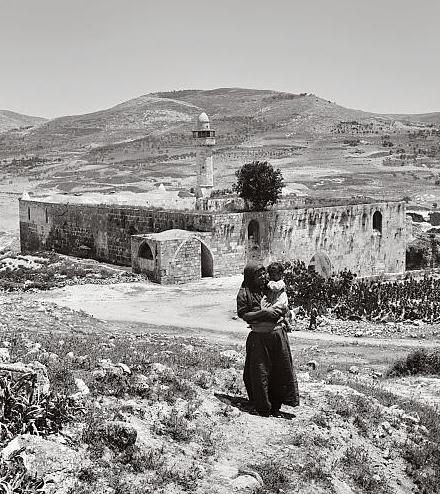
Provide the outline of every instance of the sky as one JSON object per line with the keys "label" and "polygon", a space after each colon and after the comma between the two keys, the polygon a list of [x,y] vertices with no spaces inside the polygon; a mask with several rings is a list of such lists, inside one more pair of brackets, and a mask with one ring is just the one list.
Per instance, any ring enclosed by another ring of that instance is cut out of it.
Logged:
{"label": "sky", "polygon": [[52,117],[97,111],[150,92],[183,89],[212,89],[220,87],[240,87],[277,90],[295,93],[312,93],[346,107],[382,113],[426,113],[440,110],[440,0],[245,0],[0,0],[0,108],[37,116]]}

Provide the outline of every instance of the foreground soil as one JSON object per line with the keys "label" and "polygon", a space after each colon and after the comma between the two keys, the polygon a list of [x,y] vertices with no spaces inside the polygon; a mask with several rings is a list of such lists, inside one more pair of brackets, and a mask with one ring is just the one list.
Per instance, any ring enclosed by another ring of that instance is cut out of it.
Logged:
{"label": "foreground soil", "polygon": [[[234,297],[239,278],[230,278],[181,287],[161,287],[144,283],[72,286],[46,292],[0,295],[0,331],[3,344],[9,347],[12,361],[39,360],[46,365],[53,388],[75,396],[87,413],[66,426],[70,454],[81,452],[84,462],[64,473],[63,481],[55,486],[47,482],[47,492],[70,493],[177,493],[184,492],[211,493],[250,492],[266,493],[437,492],[434,487],[428,491],[419,490],[420,480],[406,446],[422,447],[430,434],[413,404],[440,405],[440,382],[438,378],[420,376],[400,378],[386,377],[386,371],[394,361],[420,346],[436,348],[438,344],[432,332],[420,340],[410,335],[420,327],[403,325],[404,332],[374,336],[347,336],[346,322],[330,321],[334,331],[308,332],[298,323],[300,330],[289,334],[303,402],[299,408],[283,407],[283,418],[263,418],[249,414],[241,378],[247,327],[234,318]],[[102,431],[99,421],[112,424],[115,420],[129,425],[136,433],[135,454],[98,440],[101,450],[88,439],[91,427]],[[130,375],[109,377],[118,363],[127,365]],[[148,391],[134,391],[133,381],[145,377]],[[35,473],[49,482],[55,472],[35,467]],[[54,435],[47,438],[50,445],[66,442],[66,435]],[[90,392],[83,394],[77,383],[80,378]],[[38,461],[26,450],[28,464],[36,465]],[[356,322],[356,331],[370,331]]]}

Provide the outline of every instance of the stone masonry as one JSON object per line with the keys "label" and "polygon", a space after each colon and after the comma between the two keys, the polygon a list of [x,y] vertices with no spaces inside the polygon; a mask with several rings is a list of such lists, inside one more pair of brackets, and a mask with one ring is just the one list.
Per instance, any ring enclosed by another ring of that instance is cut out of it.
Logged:
{"label": "stone masonry", "polygon": [[[347,268],[361,276],[370,276],[385,273],[401,273],[405,271],[406,229],[405,203],[395,202],[315,208],[282,209],[259,212],[171,211],[129,206],[66,204],[21,199],[20,204],[20,227],[21,247],[23,251],[54,250],[61,253],[91,258],[120,265],[132,265],[135,271],[145,272],[154,280],[162,283],[183,282],[205,276],[220,276],[240,273],[248,259],[258,259],[266,264],[274,260],[287,259],[299,259],[308,264],[316,253],[325,253],[330,260],[333,272]],[[138,258],[141,245],[147,241],[150,245],[148,254],[151,258]]]}

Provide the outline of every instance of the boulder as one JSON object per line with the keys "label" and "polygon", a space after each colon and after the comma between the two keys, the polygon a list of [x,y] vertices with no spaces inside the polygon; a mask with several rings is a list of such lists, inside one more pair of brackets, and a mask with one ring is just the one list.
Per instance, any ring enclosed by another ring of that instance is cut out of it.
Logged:
{"label": "boulder", "polygon": [[349,373],[357,375],[358,373],[359,375],[359,367],[355,366],[351,366],[349,369]]}
{"label": "boulder", "polygon": [[74,378],[75,385],[77,389],[77,392],[70,395],[70,397],[75,399],[79,399],[90,394],[90,390],[89,388],[84,381],[80,378]]}
{"label": "boulder", "polygon": [[23,459],[24,466],[29,473],[48,482],[45,492],[49,493],[66,494],[75,485],[76,474],[89,463],[84,458],[84,454],[76,451],[62,444],[44,439],[38,436],[28,434],[24,434],[16,437],[11,441],[7,445],[1,452],[1,456],[3,460],[8,460],[15,454],[20,451],[20,455]]}
{"label": "boulder", "polygon": [[9,363],[11,358],[10,359],[10,354],[8,348],[4,347],[1,347],[0,350],[0,363]]}
{"label": "boulder", "polygon": [[130,382],[131,388],[135,393],[140,395],[144,395],[148,393],[150,389],[151,382],[145,375],[141,374],[133,374]]}
{"label": "boulder", "polygon": [[116,367],[118,367],[122,369],[125,374],[131,374],[131,369],[125,364],[120,362],[116,364]]}
{"label": "boulder", "polygon": [[152,363],[150,368],[152,373],[162,380],[169,380],[173,378],[175,374],[173,370],[169,367],[160,363]]}

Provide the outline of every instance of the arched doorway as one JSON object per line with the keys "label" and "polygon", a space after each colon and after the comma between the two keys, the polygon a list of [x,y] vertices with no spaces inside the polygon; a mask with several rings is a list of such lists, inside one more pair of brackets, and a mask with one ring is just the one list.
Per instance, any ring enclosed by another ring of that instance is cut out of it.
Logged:
{"label": "arched doorway", "polygon": [[308,271],[315,272],[321,276],[327,278],[331,276],[332,270],[332,266],[331,261],[328,255],[324,252],[317,252],[311,259],[308,266]]}
{"label": "arched doorway", "polygon": [[201,243],[201,274],[202,278],[205,277],[212,277],[214,276],[213,269],[213,258],[212,254],[207,246],[202,242]]}
{"label": "arched doorway", "polygon": [[191,279],[197,279],[214,276],[214,257],[209,247],[200,237],[193,235],[182,241],[176,250],[170,262],[176,278],[183,278],[187,281]]}
{"label": "arched doorway", "polygon": [[148,243],[144,242],[139,246],[138,257],[140,258],[150,260],[154,259],[154,257],[151,248]]}

